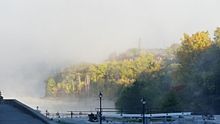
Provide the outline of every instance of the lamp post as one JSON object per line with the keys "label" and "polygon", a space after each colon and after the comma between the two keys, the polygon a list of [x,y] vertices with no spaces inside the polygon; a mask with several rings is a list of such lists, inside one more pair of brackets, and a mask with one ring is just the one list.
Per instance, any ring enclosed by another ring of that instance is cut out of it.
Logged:
{"label": "lamp post", "polygon": [[145,124],[145,109],[146,101],[143,97],[141,100],[143,108],[142,106],[143,121],[143,124]]}
{"label": "lamp post", "polygon": [[102,97],[103,95],[100,91],[99,95],[100,103],[100,110],[99,114],[100,120],[100,124],[102,124]]}
{"label": "lamp post", "polygon": [[0,101],[3,101],[3,98],[1,90],[0,93]]}

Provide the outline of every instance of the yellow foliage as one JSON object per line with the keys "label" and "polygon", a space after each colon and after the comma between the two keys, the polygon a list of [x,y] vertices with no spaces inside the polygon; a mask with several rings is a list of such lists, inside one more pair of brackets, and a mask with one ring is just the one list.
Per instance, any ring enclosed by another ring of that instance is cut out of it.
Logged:
{"label": "yellow foliage", "polygon": [[48,95],[54,95],[55,96],[57,91],[57,87],[56,83],[54,79],[50,77],[49,79],[48,77],[47,84],[47,89]]}
{"label": "yellow foliage", "polygon": [[80,91],[84,88],[85,88],[86,85],[85,82],[80,82],[78,85],[78,91]]}
{"label": "yellow foliage", "polygon": [[215,44],[219,47],[220,47],[220,27],[219,27],[215,30],[214,35]]}
{"label": "yellow foliage", "polygon": [[196,33],[191,36],[187,35],[189,34],[184,34],[184,36],[182,40],[182,48],[185,50],[187,50],[187,52],[200,51],[201,51],[210,47],[212,44],[211,38],[209,37],[209,33],[207,32],[198,32]]}

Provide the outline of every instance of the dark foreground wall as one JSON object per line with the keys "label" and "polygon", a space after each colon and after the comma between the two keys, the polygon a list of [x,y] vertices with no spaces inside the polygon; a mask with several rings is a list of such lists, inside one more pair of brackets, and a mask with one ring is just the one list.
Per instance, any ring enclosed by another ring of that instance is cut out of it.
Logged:
{"label": "dark foreground wall", "polygon": [[3,124],[9,124],[17,122],[15,123],[18,124],[29,124],[27,123],[36,124],[54,124],[54,122],[50,121],[50,120],[40,113],[31,108],[24,104],[16,100],[12,99],[7,99],[0,102],[0,123]]}

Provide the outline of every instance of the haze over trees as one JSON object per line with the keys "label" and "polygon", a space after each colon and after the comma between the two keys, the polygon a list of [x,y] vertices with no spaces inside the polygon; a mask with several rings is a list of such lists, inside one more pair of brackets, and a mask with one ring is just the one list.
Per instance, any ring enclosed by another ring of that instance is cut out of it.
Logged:
{"label": "haze over trees", "polygon": [[116,107],[124,110],[128,113],[141,113],[141,104],[140,100],[143,96],[147,101],[147,110],[152,113],[157,112],[165,112],[188,111],[199,113],[220,113],[220,110],[218,106],[220,103],[220,37],[220,28],[218,27],[214,32],[214,37],[210,36],[209,32],[205,31],[197,32],[191,35],[187,34],[184,34],[180,44],[174,44],[166,49],[147,50],[143,49],[130,49],[123,53],[119,54],[111,54],[107,60],[99,64],[94,64],[86,63],[72,66],[64,69],[55,75],[48,77],[46,84],[46,96],[56,97],[63,96],[72,96],[85,97],[96,96],[99,91],[102,91],[105,96],[115,101]]}

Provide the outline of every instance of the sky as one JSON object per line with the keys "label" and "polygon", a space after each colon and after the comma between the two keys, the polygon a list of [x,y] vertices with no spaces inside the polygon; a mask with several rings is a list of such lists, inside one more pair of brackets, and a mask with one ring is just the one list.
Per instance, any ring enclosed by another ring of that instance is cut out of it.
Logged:
{"label": "sky", "polygon": [[200,31],[208,31],[212,34],[216,27],[220,26],[220,1],[218,0],[0,0],[0,54],[1,58],[0,65],[0,89],[8,96],[12,96],[16,94],[24,94],[39,95],[38,90],[42,91],[41,96],[43,95],[44,81],[52,72],[58,68],[74,63],[83,62],[100,62],[107,58],[108,55],[113,52],[121,52],[131,48],[138,47],[138,42],[141,38],[141,47],[150,49],[153,48],[165,48],[174,43],[179,43],[183,33],[191,34]]}

